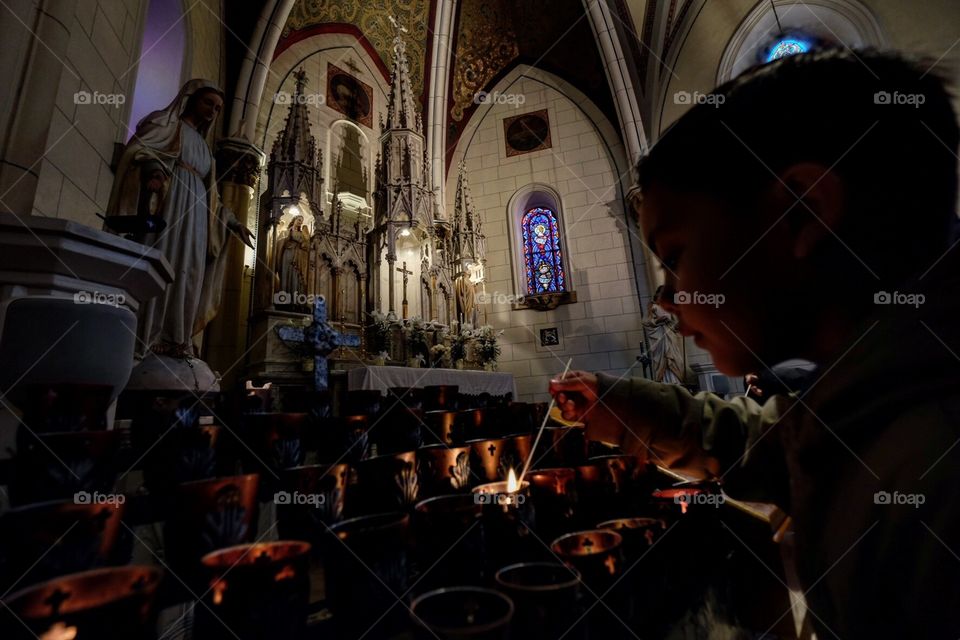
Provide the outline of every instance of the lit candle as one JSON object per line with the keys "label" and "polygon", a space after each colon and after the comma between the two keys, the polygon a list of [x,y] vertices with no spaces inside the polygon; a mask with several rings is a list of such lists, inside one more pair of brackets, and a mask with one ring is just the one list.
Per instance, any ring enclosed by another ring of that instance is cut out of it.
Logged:
{"label": "lit candle", "polygon": [[530,483],[526,481],[520,483],[512,466],[508,471],[507,480],[482,484],[473,489],[476,502],[481,504],[500,505],[504,511],[521,506],[527,501]]}
{"label": "lit candle", "polygon": [[508,471],[507,492],[511,494],[515,494],[519,487],[517,480],[516,475],[512,467]]}
{"label": "lit candle", "polygon": [[76,626],[67,626],[62,622],[57,622],[40,637],[40,640],[73,640],[76,638],[78,630]]}

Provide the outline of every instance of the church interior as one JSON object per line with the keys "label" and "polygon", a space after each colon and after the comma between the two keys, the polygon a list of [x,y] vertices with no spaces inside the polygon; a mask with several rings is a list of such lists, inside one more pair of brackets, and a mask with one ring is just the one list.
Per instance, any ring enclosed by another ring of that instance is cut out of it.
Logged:
{"label": "church interior", "polygon": [[792,564],[792,518],[782,505],[733,499],[702,469],[671,465],[590,437],[585,420],[565,420],[550,385],[571,370],[650,380],[729,400],[751,394],[750,379],[724,374],[660,301],[664,272],[636,220],[637,164],[685,112],[714,98],[711,90],[758,65],[820,49],[887,49],[928,56],[947,79],[960,80],[960,6],[948,0],[381,0],[0,0],[0,51],[11,76],[0,89],[0,625],[3,638],[73,639],[366,638],[820,638]]}

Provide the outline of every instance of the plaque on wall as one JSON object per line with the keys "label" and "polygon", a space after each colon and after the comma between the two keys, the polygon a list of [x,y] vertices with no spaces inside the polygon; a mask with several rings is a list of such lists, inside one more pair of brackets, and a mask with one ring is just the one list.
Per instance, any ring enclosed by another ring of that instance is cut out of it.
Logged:
{"label": "plaque on wall", "polygon": [[372,116],[373,94],[372,87],[356,78],[348,72],[328,62],[327,75],[326,105],[360,124],[372,129]]}
{"label": "plaque on wall", "polygon": [[540,110],[504,119],[504,129],[506,148],[506,156],[509,157],[551,148],[552,146],[548,114],[546,109]]}

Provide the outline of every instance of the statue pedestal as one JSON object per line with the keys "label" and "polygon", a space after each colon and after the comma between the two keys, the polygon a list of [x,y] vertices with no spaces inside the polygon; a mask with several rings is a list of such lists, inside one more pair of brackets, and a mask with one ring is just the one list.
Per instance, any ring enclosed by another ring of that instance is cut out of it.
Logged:
{"label": "statue pedestal", "polygon": [[159,391],[185,391],[197,394],[216,393],[220,391],[219,379],[206,362],[198,359],[174,358],[169,356],[150,353],[135,365],[124,392]]}
{"label": "statue pedestal", "polygon": [[[134,363],[133,355],[136,332],[136,312],[142,302],[161,293],[174,276],[163,254],[140,244],[71,220],[0,213],[0,351],[3,370],[0,392],[15,404],[20,404],[22,391],[30,384],[79,384],[112,386],[114,399],[126,383]],[[14,434],[17,420],[4,408],[0,408],[0,434]],[[6,451],[5,443],[0,442],[0,450]]]}
{"label": "statue pedestal", "polygon": [[310,325],[312,318],[310,314],[271,310],[266,310],[257,313],[251,320],[252,332],[252,344],[249,355],[249,364],[246,376],[256,381],[267,381],[279,384],[310,384],[313,380],[313,371],[304,365],[304,359],[309,359],[312,365],[312,355],[300,353],[283,342],[277,334],[276,327],[294,325],[305,328]]}

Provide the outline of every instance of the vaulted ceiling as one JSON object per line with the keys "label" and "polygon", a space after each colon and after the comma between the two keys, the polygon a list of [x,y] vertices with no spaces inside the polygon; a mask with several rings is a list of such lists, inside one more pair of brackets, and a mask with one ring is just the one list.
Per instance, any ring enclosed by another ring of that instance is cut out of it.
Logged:
{"label": "vaulted ceiling", "polygon": [[[461,0],[458,4],[453,33],[446,119],[448,124],[448,147],[453,147],[476,106],[472,100],[477,91],[488,91],[515,66],[522,64],[535,66],[561,77],[591,97],[612,122],[616,122],[616,114],[599,51],[581,0]],[[424,111],[428,108],[426,69],[430,68],[433,23],[439,0],[385,0],[375,3],[364,0],[296,0],[284,27],[276,51],[281,51],[292,42],[317,34],[334,31],[352,33],[380,58],[382,72],[389,69],[394,28],[389,17],[394,16],[408,31],[407,47],[412,85]],[[245,52],[243,43],[252,33],[264,1],[225,4],[228,24],[235,37],[229,39],[227,50],[228,72],[232,78],[239,74],[239,62]]]}

